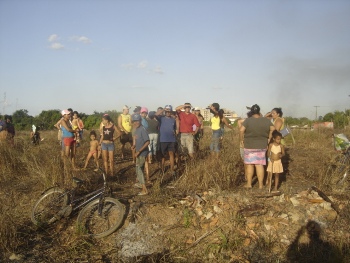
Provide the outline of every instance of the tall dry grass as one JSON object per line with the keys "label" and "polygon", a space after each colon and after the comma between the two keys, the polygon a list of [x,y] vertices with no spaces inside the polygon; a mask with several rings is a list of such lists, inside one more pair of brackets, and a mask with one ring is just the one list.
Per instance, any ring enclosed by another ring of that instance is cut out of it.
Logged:
{"label": "tall dry grass", "polygon": [[[60,148],[55,131],[42,132],[42,137],[46,139],[38,146],[33,146],[30,141],[29,134],[19,132],[16,138],[14,147],[2,142],[0,149],[0,249],[2,255],[34,249],[38,240],[42,237],[46,238],[51,252],[42,255],[46,262],[57,262],[58,258],[66,262],[74,259],[78,255],[93,256],[99,253],[98,248],[91,240],[87,240],[77,236],[58,236],[54,234],[49,237],[34,226],[30,220],[30,213],[31,207],[42,191],[60,181],[63,175],[63,164],[60,154]],[[210,189],[214,189],[219,192],[225,190],[233,191],[242,184],[243,172],[243,166],[238,147],[238,133],[234,131],[226,131],[222,143],[222,148],[219,159],[213,158],[209,150],[211,133],[207,130],[200,144],[200,153],[195,161],[186,163],[175,183],[178,189],[185,192],[200,191]],[[337,154],[333,148],[331,138],[332,131],[327,130],[315,131],[293,130],[295,145],[290,137],[286,137],[287,147],[287,177],[280,188],[287,193],[291,188],[290,182],[293,178],[304,178],[310,183],[330,193],[340,190],[331,184],[332,179],[325,176],[325,172],[330,160]],[[85,139],[77,155],[77,164],[82,167],[88,148],[88,137],[86,132]],[[161,185],[156,183],[154,190],[160,191]],[[346,188],[340,193],[348,197]],[[345,249],[348,243],[344,242]],[[117,164],[116,171],[120,169]]]}

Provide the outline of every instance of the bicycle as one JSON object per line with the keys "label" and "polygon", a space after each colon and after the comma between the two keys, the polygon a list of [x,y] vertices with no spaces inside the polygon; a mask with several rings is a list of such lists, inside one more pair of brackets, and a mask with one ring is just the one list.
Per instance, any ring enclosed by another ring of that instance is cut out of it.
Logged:
{"label": "bicycle", "polygon": [[106,176],[102,169],[99,169],[102,173],[104,183],[102,187],[94,191],[80,197],[75,197],[76,190],[84,181],[73,176],[73,180],[77,186],[71,189],[65,190],[56,186],[50,188],[44,191],[33,207],[31,213],[31,219],[34,224],[41,227],[45,227],[53,224],[62,218],[67,218],[79,210],[80,210],[77,219],[77,224],[80,230],[87,235],[96,238],[102,238],[107,236],[117,230],[122,223],[125,212],[125,207],[116,199],[106,196],[110,193],[106,180]]}
{"label": "bicycle", "polygon": [[339,153],[331,162],[326,171],[326,175],[328,179],[329,178],[333,179],[333,183],[337,185],[340,185],[344,183],[347,178],[348,172],[349,174],[350,164],[350,148],[348,145],[344,144],[344,148],[343,145],[339,146],[339,142],[336,142],[335,137],[338,135],[333,135],[333,137],[335,149],[337,149]]}

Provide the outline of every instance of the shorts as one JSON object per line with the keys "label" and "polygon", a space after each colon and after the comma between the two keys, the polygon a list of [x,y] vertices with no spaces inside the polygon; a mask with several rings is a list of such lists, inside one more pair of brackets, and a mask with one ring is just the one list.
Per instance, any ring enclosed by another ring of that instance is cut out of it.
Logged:
{"label": "shorts", "polygon": [[131,144],[133,144],[133,138],[131,132],[130,132],[127,134],[124,132],[123,131],[120,137],[120,141],[122,144],[126,144],[128,142]]}
{"label": "shorts", "polygon": [[175,152],[175,142],[161,142],[160,145],[162,154],[164,155],[168,152]]}
{"label": "shorts", "polygon": [[69,146],[69,147],[74,145],[76,142],[74,139],[74,137],[65,137],[64,136],[63,141],[64,146]]}
{"label": "shorts", "polygon": [[111,143],[103,143],[102,141],[101,147],[102,151],[114,151],[115,147],[113,142]]}
{"label": "shorts", "polygon": [[181,143],[182,147],[186,147],[188,149],[188,153],[191,154],[195,153],[194,152],[193,142],[194,140],[192,133],[181,133]]}
{"label": "shorts", "polygon": [[266,149],[246,149],[245,147],[244,152],[244,164],[265,165],[266,165]]}

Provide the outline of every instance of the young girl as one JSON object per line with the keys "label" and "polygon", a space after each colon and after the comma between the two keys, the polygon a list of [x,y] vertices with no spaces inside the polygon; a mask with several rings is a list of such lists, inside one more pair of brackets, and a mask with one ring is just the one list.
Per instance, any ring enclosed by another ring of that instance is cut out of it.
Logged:
{"label": "young girl", "polygon": [[269,145],[267,154],[269,159],[268,165],[267,169],[268,175],[267,185],[270,186],[271,184],[272,176],[274,173],[275,177],[275,185],[273,191],[277,191],[277,190],[279,183],[279,174],[283,172],[283,168],[282,164],[281,159],[285,154],[284,146],[281,143],[282,138],[282,134],[276,130],[275,129],[272,133],[272,137],[270,142]]}
{"label": "young girl", "polygon": [[98,150],[99,144],[98,140],[95,138],[97,137],[95,131],[91,131],[90,134],[90,140],[91,138],[90,145],[90,149],[86,159],[84,168],[83,169],[85,170],[91,157],[94,157],[94,160],[97,168],[93,170],[96,171],[97,171],[99,167],[98,158],[97,159],[98,154]]}

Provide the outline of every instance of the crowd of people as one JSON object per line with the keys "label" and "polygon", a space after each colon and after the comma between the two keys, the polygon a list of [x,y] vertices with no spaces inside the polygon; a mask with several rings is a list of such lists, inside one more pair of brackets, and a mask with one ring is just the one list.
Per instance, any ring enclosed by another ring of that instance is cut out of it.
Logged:
{"label": "crowd of people", "polygon": [[[136,181],[135,186],[141,189],[140,195],[148,194],[147,185],[151,184],[149,173],[149,165],[156,160],[160,162],[162,172],[169,171],[172,176],[176,174],[176,168],[180,160],[177,155],[181,149],[186,149],[191,160],[195,158],[195,154],[199,152],[199,143],[204,133],[204,119],[200,112],[200,108],[194,107],[188,102],[173,108],[171,104],[160,107],[155,111],[148,111],[147,107],[136,106],[130,114],[130,107],[124,105],[115,125],[108,114],[103,115],[98,131],[90,130],[90,145],[83,169],[87,168],[89,161],[93,158],[96,170],[100,167],[98,159],[102,156],[104,172],[110,176],[114,176],[114,163],[115,141],[119,139],[121,147],[121,160],[126,159],[125,145],[129,144],[132,160],[136,167]],[[246,188],[252,188],[252,180],[255,173],[257,176],[259,189],[263,189],[264,185],[265,171],[267,172],[267,184],[271,191],[272,175],[275,180],[273,191],[277,191],[279,186],[279,175],[284,172],[281,159],[285,154],[284,141],[281,131],[285,128],[282,109],[275,108],[264,116],[260,112],[260,107],[256,104],[251,107],[247,107],[249,111],[246,118],[237,120],[240,140],[239,147],[245,170]],[[58,137],[61,147],[61,154],[64,160],[65,174],[69,174],[68,169],[80,170],[75,161],[77,146],[78,148],[83,137],[84,123],[79,117],[79,113],[71,109],[61,111],[62,117],[55,125],[59,132]],[[219,157],[222,136],[225,127],[233,129],[224,116],[224,112],[218,103],[212,103],[208,108],[212,114],[210,121],[211,134],[210,149],[211,155],[215,158]],[[0,139],[7,139],[12,145],[15,131],[11,116],[6,115],[4,120],[0,120]],[[165,163],[167,157],[171,166],[166,170]],[[32,138],[37,131],[35,126],[31,134]]]}
{"label": "crowd of people", "polygon": [[[149,176],[149,164],[159,158],[162,172],[166,171],[165,158],[169,158],[171,176],[176,174],[177,153],[179,148],[186,148],[190,157],[195,159],[195,154],[199,148],[199,142],[203,135],[203,125],[204,119],[198,107],[194,107],[188,102],[173,109],[172,105],[167,105],[160,107],[155,111],[148,111],[147,107],[136,106],[130,114],[130,107],[124,104],[122,111],[117,120],[117,124],[114,123],[108,114],[104,114],[98,132],[90,131],[90,147],[83,170],[87,168],[89,160],[93,157],[96,169],[100,168],[98,159],[102,156],[104,172],[110,176],[114,176],[114,159],[115,141],[119,139],[121,146],[121,159],[126,159],[125,145],[129,144],[132,155],[132,159],[136,167],[136,187],[141,189],[140,195],[148,194],[147,185],[151,183]],[[276,177],[273,191],[277,191],[279,183],[279,174],[283,172],[281,160],[285,153],[283,137],[279,131],[284,128],[283,114],[281,108],[275,108],[264,116],[260,112],[260,107],[256,104],[248,108],[247,118],[238,120],[238,125],[240,137],[240,151],[245,167],[246,188],[252,188],[252,179],[255,172],[258,179],[259,189],[263,189],[265,166],[268,175],[267,183],[271,189],[272,175]],[[62,118],[55,125],[60,131],[59,139],[62,146],[62,156],[71,163],[74,170],[80,169],[75,166],[76,149],[83,135],[84,125],[77,112],[70,109],[62,110]],[[213,157],[218,158],[224,127],[233,129],[224,116],[223,111],[218,103],[212,103],[208,108],[212,114],[210,122],[212,132],[210,146],[210,150]]]}

